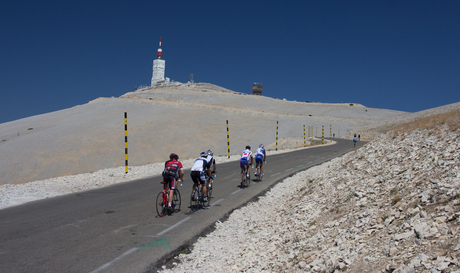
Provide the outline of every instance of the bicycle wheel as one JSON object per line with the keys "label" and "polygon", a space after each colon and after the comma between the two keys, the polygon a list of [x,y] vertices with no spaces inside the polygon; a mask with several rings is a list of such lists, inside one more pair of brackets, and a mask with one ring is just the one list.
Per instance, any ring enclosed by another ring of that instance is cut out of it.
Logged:
{"label": "bicycle wheel", "polygon": [[156,199],[156,208],[158,216],[161,217],[165,216],[167,212],[167,205],[165,200],[164,199],[164,193],[162,190],[158,195]]}
{"label": "bicycle wheel", "polygon": [[245,169],[243,173],[243,188],[246,187],[248,187],[248,180],[247,173],[247,169]]}
{"label": "bicycle wheel", "polygon": [[181,207],[181,196],[179,191],[177,188],[174,190],[173,197],[173,203],[172,205],[174,209],[174,212],[179,212]]}
{"label": "bicycle wheel", "polygon": [[192,191],[190,201],[191,212],[192,211],[194,212],[198,210],[199,206],[199,201],[200,203],[199,197],[199,193],[197,188],[194,188]]}
{"label": "bicycle wheel", "polygon": [[248,187],[250,186],[250,182],[249,171],[249,167],[248,167],[245,172],[246,182],[245,184],[247,184],[244,186]]}

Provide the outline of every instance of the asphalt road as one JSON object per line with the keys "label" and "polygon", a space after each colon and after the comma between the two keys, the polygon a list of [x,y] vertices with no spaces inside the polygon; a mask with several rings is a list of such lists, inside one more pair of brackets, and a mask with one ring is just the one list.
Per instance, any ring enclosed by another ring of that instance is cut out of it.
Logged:
{"label": "asphalt road", "polygon": [[[353,143],[348,140],[337,139],[337,144],[306,149],[300,149],[293,152],[268,156],[264,172],[264,180],[259,183],[252,183],[249,188],[243,189],[239,187],[240,175],[238,162],[218,163],[211,206],[193,213],[189,208],[189,200],[192,184],[188,170],[186,170],[184,186],[179,188],[182,198],[182,211],[161,218],[157,217],[155,206],[155,198],[162,188],[159,176],[119,184],[109,187],[32,202],[22,205],[0,210],[0,272],[153,272],[170,258],[193,243],[196,239],[211,230],[216,220],[223,220],[234,210],[255,199],[284,178],[353,150]],[[250,171],[253,179],[254,169]],[[360,147],[364,142],[358,142]]]}

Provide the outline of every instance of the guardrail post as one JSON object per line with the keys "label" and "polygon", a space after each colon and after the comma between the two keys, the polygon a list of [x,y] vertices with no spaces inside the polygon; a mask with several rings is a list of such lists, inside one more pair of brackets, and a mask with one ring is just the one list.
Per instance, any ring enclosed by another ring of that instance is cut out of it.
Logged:
{"label": "guardrail post", "polygon": [[226,120],[227,132],[227,137],[228,153],[228,158],[230,158],[230,149],[229,134],[229,129],[228,120]]}
{"label": "guardrail post", "polygon": [[276,134],[276,152],[278,149],[278,122],[277,120]]}
{"label": "guardrail post", "polygon": [[322,144],[324,144],[324,125],[322,125]]}
{"label": "guardrail post", "polygon": [[303,129],[304,139],[304,147],[306,147],[306,138],[305,129],[305,125],[303,125]]}
{"label": "guardrail post", "polygon": [[125,173],[128,173],[128,142],[127,125],[127,112],[124,113],[125,125]]}

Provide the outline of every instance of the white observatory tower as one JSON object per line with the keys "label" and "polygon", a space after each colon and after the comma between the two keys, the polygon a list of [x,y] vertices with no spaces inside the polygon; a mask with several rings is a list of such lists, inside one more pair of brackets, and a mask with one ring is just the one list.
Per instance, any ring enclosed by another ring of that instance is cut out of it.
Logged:
{"label": "white observatory tower", "polygon": [[165,80],[165,60],[161,59],[162,58],[161,39],[160,37],[159,47],[157,53],[157,59],[153,59],[153,70],[151,82],[151,87],[155,86],[158,82],[164,82]]}

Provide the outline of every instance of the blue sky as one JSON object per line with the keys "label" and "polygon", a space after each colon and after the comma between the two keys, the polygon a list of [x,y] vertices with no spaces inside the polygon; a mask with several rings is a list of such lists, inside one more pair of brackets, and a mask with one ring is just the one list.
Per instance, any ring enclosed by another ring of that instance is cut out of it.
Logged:
{"label": "blue sky", "polygon": [[110,0],[22,1],[1,1],[0,8],[0,88],[2,96],[0,102],[0,123],[72,107],[100,97],[120,96],[142,85],[149,85],[152,73],[152,62],[156,55],[159,40],[162,36],[163,57],[166,61],[166,76],[176,81],[187,82],[192,73],[196,82],[207,82],[240,92],[250,92],[253,82],[264,84],[264,96],[301,101],[330,102],[355,102],[370,107],[415,112],[460,101],[460,1],[316,1],[174,1],[126,1]]}

